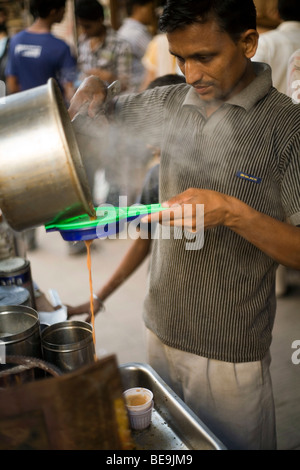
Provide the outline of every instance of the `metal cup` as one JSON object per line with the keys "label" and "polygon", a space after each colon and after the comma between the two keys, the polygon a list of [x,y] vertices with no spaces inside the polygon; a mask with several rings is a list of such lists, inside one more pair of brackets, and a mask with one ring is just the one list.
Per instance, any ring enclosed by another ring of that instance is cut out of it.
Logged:
{"label": "metal cup", "polygon": [[0,342],[6,355],[30,356],[32,357],[41,358],[41,346],[38,313],[30,307],[26,306],[4,306],[0,308]]}
{"label": "metal cup", "polygon": [[70,372],[95,361],[95,349],[93,341],[92,326],[84,321],[64,321],[49,326],[41,332],[41,341],[44,360],[55,365],[63,372]]}

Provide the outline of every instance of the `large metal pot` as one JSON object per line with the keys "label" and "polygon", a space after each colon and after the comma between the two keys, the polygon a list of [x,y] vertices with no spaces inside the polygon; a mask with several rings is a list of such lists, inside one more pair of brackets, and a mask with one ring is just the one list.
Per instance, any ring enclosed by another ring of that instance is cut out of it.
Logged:
{"label": "large metal pot", "polygon": [[0,100],[0,206],[10,226],[18,231],[43,225],[53,220],[88,213],[91,217],[95,215],[91,194],[85,170],[76,141],[71,122],[60,91],[55,81],[51,78],[46,85],[5,97]]}

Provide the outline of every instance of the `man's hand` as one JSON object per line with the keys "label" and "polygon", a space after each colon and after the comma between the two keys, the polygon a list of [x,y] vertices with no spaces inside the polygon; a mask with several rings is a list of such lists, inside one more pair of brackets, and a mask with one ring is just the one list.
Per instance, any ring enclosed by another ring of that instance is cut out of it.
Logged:
{"label": "man's hand", "polygon": [[82,83],[72,98],[70,103],[69,112],[70,118],[73,119],[76,114],[86,114],[92,118],[94,118],[102,107],[107,95],[107,89],[105,83],[95,76],[88,76]]}
{"label": "man's hand", "polygon": [[162,206],[169,209],[164,211],[152,214],[143,218],[141,222],[159,222],[164,225],[179,226],[191,232],[196,232],[203,229],[202,221],[203,219],[203,208],[205,213],[204,222],[204,229],[212,228],[217,226],[224,225],[228,210],[229,196],[213,191],[194,188],[191,188],[163,203]]}

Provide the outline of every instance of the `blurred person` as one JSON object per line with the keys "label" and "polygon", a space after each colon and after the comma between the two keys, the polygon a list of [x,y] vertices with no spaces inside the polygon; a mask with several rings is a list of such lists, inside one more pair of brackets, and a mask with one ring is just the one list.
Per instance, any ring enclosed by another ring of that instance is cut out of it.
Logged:
{"label": "blurred person", "polygon": [[[170,54],[168,42],[166,34],[162,33],[157,33],[152,39],[148,45],[142,60],[145,70],[145,76],[141,86],[141,90],[147,89],[150,83],[154,81],[158,77],[169,74],[178,74],[182,76],[182,74],[177,64],[175,57]],[[165,2],[163,0],[160,7],[156,8],[156,13],[159,18],[162,13]]]}
{"label": "blurred person", "polygon": [[111,83],[116,80],[120,80],[122,91],[128,90],[131,73],[132,61],[132,53],[129,44],[124,41],[119,39],[116,32],[109,25],[105,25],[104,20],[104,10],[102,5],[96,0],[77,0],[75,4],[75,14],[77,23],[80,33],[78,41],[78,64],[79,72],[78,85],[86,77],[90,75],[94,75],[106,82]]}
{"label": "blurred person", "polygon": [[76,59],[72,54],[69,46],[62,40],[54,36],[51,32],[53,24],[61,22],[64,16],[66,0],[32,0],[30,5],[34,20],[33,24],[26,29],[18,33],[11,38],[8,61],[6,69],[7,83],[8,91],[10,94],[40,86],[46,84],[49,78],[54,78],[60,87],[67,105],[74,93],[74,88],[73,81],[76,75]]}
{"label": "blurred person", "polygon": [[145,76],[145,69],[142,60],[148,45],[153,37],[149,30],[149,26],[153,24],[155,16],[154,15],[154,0],[126,0],[126,8],[128,17],[126,17],[118,31],[118,37],[123,40],[127,41],[130,45],[133,55],[131,79],[130,80],[130,91],[139,91],[141,85]]}
{"label": "blurred person", "polygon": [[252,60],[266,63],[271,66],[272,72],[273,86],[283,93],[286,93],[287,87],[287,71],[289,58],[296,49],[298,49],[300,44],[300,7],[299,0],[278,0],[278,14],[281,21],[280,25],[276,28],[260,35],[258,46],[256,53]]}
{"label": "blurred person", "polygon": [[[278,263],[300,271],[300,107],[273,86],[270,65],[251,61],[257,49],[256,10],[253,0],[168,0],[160,20],[161,31],[167,34],[170,49],[186,79],[186,84],[155,88],[141,93],[118,97],[105,111],[109,119],[122,123],[127,133],[143,135],[151,145],[157,145],[161,150],[159,188],[159,198],[168,210],[145,217],[141,222],[157,222],[157,236],[152,241],[152,256],[143,315],[147,333],[148,362],[223,443],[229,449],[251,450],[276,449],[276,428],[273,392],[270,372],[272,333],[276,311],[275,280]],[[94,77],[89,77],[73,97],[69,111],[71,118],[85,101],[91,118],[102,106],[106,95],[105,85]],[[204,206],[204,245],[199,249],[187,250],[185,233],[193,234],[198,230],[197,209]],[[162,236],[166,227],[173,235],[168,238]],[[176,236],[181,228],[182,238]]]}
{"label": "blurred person", "polygon": [[141,86],[141,90],[146,89],[150,83],[158,77],[168,74],[181,74],[180,70],[177,64],[175,57],[171,55],[169,51],[168,42],[167,38],[165,34],[156,34],[149,44],[143,57],[142,62],[146,71],[143,82]]}

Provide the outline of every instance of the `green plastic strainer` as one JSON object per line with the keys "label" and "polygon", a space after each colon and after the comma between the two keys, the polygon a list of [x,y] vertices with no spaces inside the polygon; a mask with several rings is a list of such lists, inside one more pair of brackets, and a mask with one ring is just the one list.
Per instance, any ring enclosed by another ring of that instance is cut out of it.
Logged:
{"label": "green plastic strainer", "polygon": [[53,222],[45,225],[46,232],[58,231],[64,240],[69,241],[80,241],[106,237],[119,232],[123,229],[126,223],[137,218],[140,218],[148,214],[159,212],[166,209],[160,205],[162,204],[153,204],[149,205],[135,205],[128,207],[102,206],[95,208],[97,218],[93,220],[86,214],[70,218],[57,222]]}

